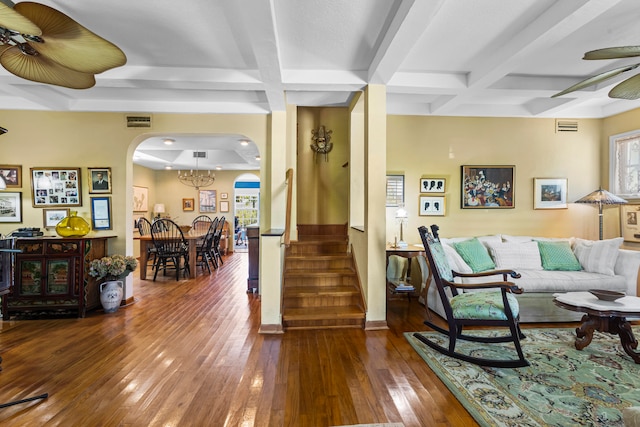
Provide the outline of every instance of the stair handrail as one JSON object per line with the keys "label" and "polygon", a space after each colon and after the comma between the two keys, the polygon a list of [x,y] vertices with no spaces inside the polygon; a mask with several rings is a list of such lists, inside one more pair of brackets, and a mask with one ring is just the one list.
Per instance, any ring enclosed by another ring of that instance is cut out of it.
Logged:
{"label": "stair handrail", "polygon": [[293,178],[293,169],[289,168],[286,173],[286,179],[285,183],[288,185],[287,191],[286,212],[286,216],[284,238],[284,243],[285,247],[289,247],[290,243],[291,220],[292,200]]}

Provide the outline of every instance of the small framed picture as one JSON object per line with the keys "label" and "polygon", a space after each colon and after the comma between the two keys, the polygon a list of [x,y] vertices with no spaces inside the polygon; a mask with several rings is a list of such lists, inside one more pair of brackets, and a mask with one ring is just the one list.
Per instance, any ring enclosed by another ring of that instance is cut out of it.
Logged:
{"label": "small framed picture", "polygon": [[445,179],[441,178],[420,178],[420,193],[445,193]]}
{"label": "small framed picture", "polygon": [[107,167],[101,168],[88,168],[89,174],[90,184],[89,189],[89,193],[98,193],[111,194],[112,190],[111,179],[111,168]]}
{"label": "small framed picture", "polygon": [[461,209],[507,209],[515,207],[514,197],[515,195],[515,166],[511,165],[507,166],[492,166],[462,165],[461,170]]}
{"label": "small framed picture", "polygon": [[564,209],[568,208],[567,201],[567,179],[563,178],[534,178],[534,209]]}
{"label": "small framed picture", "polygon": [[217,200],[216,199],[216,190],[199,190],[199,209],[201,213],[215,213],[216,211]]}
{"label": "small framed picture", "polygon": [[225,213],[229,212],[229,202],[227,201],[220,201],[220,211],[221,213]]}
{"label": "small framed picture", "polygon": [[228,193],[221,193],[220,195],[220,199],[223,200],[229,199],[228,198]]}
{"label": "small framed picture", "polygon": [[22,192],[4,192],[0,192],[0,223],[22,223]]}
{"label": "small framed picture", "polygon": [[182,207],[183,211],[194,211],[195,207],[195,199],[193,198],[183,198],[182,201]]}
{"label": "small framed picture", "polygon": [[57,207],[82,206],[82,192],[80,168],[61,168],[35,167],[31,169],[31,177],[32,203],[33,207]]}
{"label": "small framed picture", "polygon": [[0,165],[0,176],[5,182],[7,188],[22,188],[22,167],[19,165]]}
{"label": "small framed picture", "polygon": [[144,187],[137,186],[133,186],[133,212],[148,212],[148,188]]}
{"label": "small framed picture", "polygon": [[44,228],[54,228],[59,222],[70,214],[70,208],[53,208],[47,209],[46,207],[43,211],[43,224]]}
{"label": "small framed picture", "polygon": [[445,216],[445,196],[419,196],[419,216]]}
{"label": "small framed picture", "polygon": [[640,204],[630,204],[620,205],[621,225],[621,233],[625,241],[632,242],[640,242]]}
{"label": "small framed picture", "polygon": [[91,197],[91,204],[92,228],[95,230],[107,230],[112,229],[111,220],[111,208],[110,197]]}

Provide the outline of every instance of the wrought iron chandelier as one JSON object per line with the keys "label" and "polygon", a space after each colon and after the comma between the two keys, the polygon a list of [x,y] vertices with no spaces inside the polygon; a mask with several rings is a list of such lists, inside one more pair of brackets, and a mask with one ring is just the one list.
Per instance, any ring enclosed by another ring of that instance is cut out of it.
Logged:
{"label": "wrought iron chandelier", "polygon": [[212,185],[215,180],[215,175],[210,170],[202,171],[198,169],[198,159],[206,157],[206,152],[196,152],[194,151],[193,155],[196,160],[195,170],[193,169],[188,172],[183,170],[178,171],[178,179],[185,185],[193,187],[197,190],[202,187],[206,187]]}

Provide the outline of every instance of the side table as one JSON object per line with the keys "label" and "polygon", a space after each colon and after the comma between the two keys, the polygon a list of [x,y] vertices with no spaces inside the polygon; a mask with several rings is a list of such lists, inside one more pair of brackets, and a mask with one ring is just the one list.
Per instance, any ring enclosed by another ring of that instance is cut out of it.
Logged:
{"label": "side table", "polygon": [[585,313],[582,319],[580,327],[576,328],[576,336],[575,345],[576,349],[581,350],[588,346],[592,340],[594,331],[605,332],[618,335],[623,349],[636,363],[640,365],[640,352],[633,351],[638,348],[638,342],[634,336],[633,331],[627,317],[640,318],[640,298],[632,296],[626,296],[615,301],[603,301],[588,292],[569,292],[560,294],[554,294],[554,303],[558,306],[568,310]]}

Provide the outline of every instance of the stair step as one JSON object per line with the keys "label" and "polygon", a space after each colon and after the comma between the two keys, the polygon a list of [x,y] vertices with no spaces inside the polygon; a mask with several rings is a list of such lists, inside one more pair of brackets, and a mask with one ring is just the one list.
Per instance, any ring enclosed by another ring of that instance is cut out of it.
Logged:
{"label": "stair step", "polygon": [[286,308],[283,311],[283,321],[308,320],[342,319],[365,319],[365,312],[360,307],[354,306],[328,306],[326,307]]}
{"label": "stair step", "polygon": [[352,286],[329,286],[325,287],[319,286],[290,286],[286,288],[286,298],[293,298],[316,297],[337,297],[355,295],[359,293],[358,289]]}
{"label": "stair step", "polygon": [[342,268],[338,269],[318,270],[319,271],[311,270],[300,270],[292,269],[294,270],[286,269],[284,272],[284,278],[293,278],[306,277],[310,278],[319,277],[328,277],[326,278],[345,276],[355,276],[355,270],[348,268]]}

